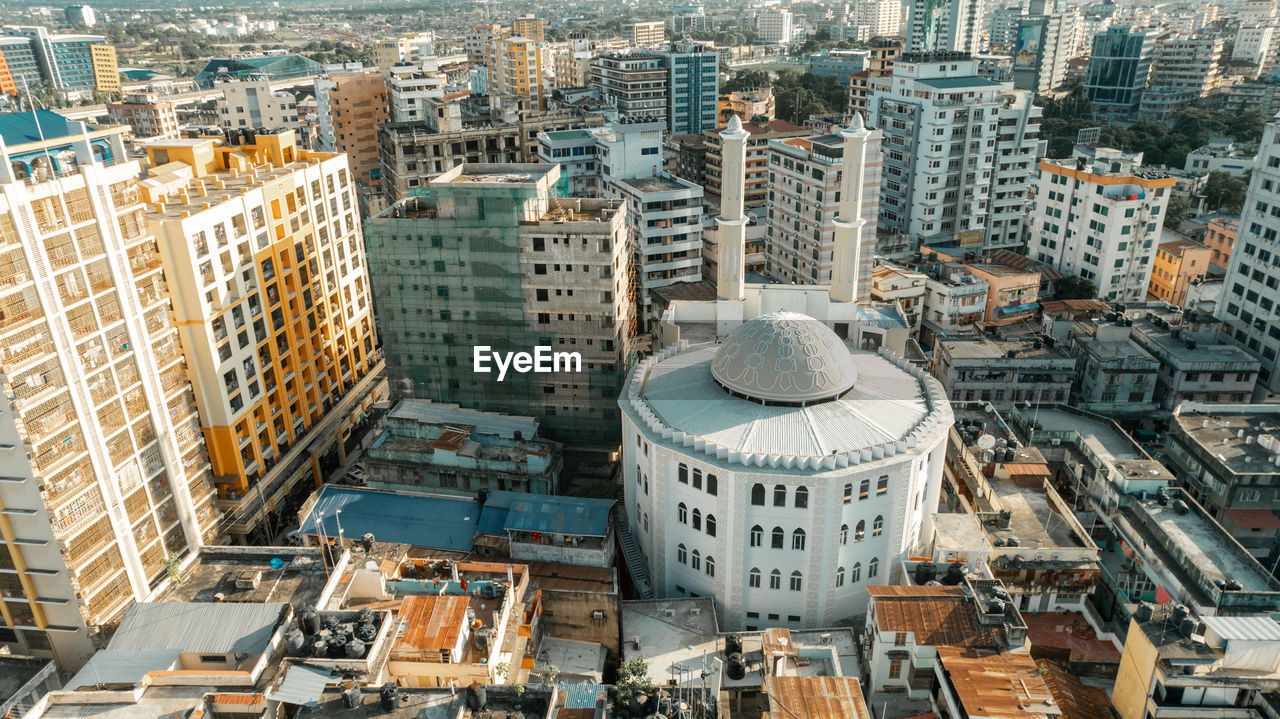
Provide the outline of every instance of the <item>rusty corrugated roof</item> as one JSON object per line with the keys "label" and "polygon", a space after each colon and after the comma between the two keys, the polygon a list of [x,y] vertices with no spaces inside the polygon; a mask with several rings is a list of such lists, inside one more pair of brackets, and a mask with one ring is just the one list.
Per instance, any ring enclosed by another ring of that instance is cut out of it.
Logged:
{"label": "rusty corrugated roof", "polygon": [[939,659],[965,715],[1001,719],[1058,719],[1062,714],[1035,662],[1028,653],[1005,653],[940,646],[937,650]]}
{"label": "rusty corrugated roof", "polygon": [[[974,605],[967,600],[962,587],[903,586],[899,587],[873,587],[868,589],[874,599],[876,630],[883,632],[905,632],[913,634],[915,643],[922,646],[1000,647],[999,626],[980,626]],[[869,590],[895,590],[891,592],[880,593]]]}
{"label": "rusty corrugated roof", "polygon": [[796,676],[774,677],[766,679],[765,690],[768,696],[770,711],[765,715],[766,719],[870,719],[857,678],[814,676],[800,677]]}
{"label": "rusty corrugated roof", "polygon": [[451,650],[456,644],[466,622],[466,613],[469,601],[467,596],[414,595],[405,598],[401,604],[400,615],[407,625],[404,633],[397,642],[393,650],[393,654],[402,652],[432,654]]}

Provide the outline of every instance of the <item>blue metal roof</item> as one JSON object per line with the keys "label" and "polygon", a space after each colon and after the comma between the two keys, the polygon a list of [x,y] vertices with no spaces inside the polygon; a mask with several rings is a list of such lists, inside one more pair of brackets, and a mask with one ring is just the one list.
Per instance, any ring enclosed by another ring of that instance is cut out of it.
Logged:
{"label": "blue metal roof", "polygon": [[560,690],[566,695],[565,709],[595,709],[597,705],[597,699],[600,692],[607,692],[609,687],[605,685],[583,684],[561,685]]}
{"label": "blue metal roof", "polygon": [[513,531],[538,532],[588,536],[606,536],[610,511],[615,500],[585,498],[500,491],[495,491],[488,496],[481,518],[479,531],[492,534],[498,534]]}
{"label": "blue metal roof", "polygon": [[336,538],[340,522],[344,538],[357,539],[366,533],[372,533],[378,541],[409,544],[415,546],[470,551],[481,515],[476,501],[343,487],[325,486],[313,510],[301,526],[300,534],[317,535],[316,521],[323,514],[323,530],[326,535]]}
{"label": "blue metal roof", "polygon": [[34,112],[11,113],[0,115],[0,136],[7,147],[40,142],[42,133],[45,140],[56,139],[70,136],[79,132],[71,129],[68,119],[54,112],[46,110],[38,110]]}

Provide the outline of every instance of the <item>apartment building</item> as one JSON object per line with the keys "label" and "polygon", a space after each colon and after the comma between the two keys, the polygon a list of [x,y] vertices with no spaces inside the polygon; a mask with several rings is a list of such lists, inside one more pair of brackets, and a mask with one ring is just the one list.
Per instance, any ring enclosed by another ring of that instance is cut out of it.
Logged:
{"label": "apartment building", "polygon": [[1033,94],[978,76],[976,61],[966,56],[904,54],[895,61],[890,87],[882,86],[872,94],[869,123],[884,133],[880,225],[883,230],[916,236],[921,244],[944,243],[985,250],[1021,246],[1028,182],[1036,158],[1042,155],[1043,142],[1039,138],[1040,108],[1032,104]]}
{"label": "apartment building", "polygon": [[[765,277],[782,283],[806,285],[829,285],[832,277],[836,224],[842,179],[841,167],[844,140],[840,135],[824,134],[770,140],[767,146],[768,169],[765,230]],[[867,141],[860,192],[861,216],[864,221],[857,286],[862,289],[862,300],[868,297],[875,254],[876,224],[879,208],[881,134],[877,131],[871,133]]]}
{"label": "apartment building", "polygon": [[128,125],[136,141],[154,138],[165,139],[177,139],[179,135],[179,126],[174,103],[167,100],[161,100],[157,93],[130,93],[122,101],[107,103],[108,118],[111,123]]}
{"label": "apartment building", "polygon": [[546,21],[530,14],[522,16],[513,20],[511,24],[511,30],[513,35],[526,37],[538,43],[544,42],[545,38],[545,29]]}
{"label": "apartment building", "polygon": [[373,44],[374,64],[385,72],[397,64],[421,62],[434,54],[435,34],[428,31],[409,35],[379,37]]}
{"label": "apartment building", "polygon": [[272,130],[283,129],[297,130],[300,126],[298,107],[295,96],[286,91],[273,91],[269,81],[264,79],[245,80],[225,82],[220,85],[224,95],[216,100],[216,112],[219,124],[225,132],[260,129]]}
{"label": "apartment building", "polygon": [[122,126],[92,130],[44,110],[0,118],[4,149],[0,170],[0,362],[3,390],[0,404],[0,576],[0,644],[18,653],[55,658],[63,671],[74,671],[95,651],[91,633],[115,620],[131,602],[145,600],[206,544],[220,541],[210,465],[172,312],[171,295],[139,195],[139,165],[125,154]]}
{"label": "apartment building", "polygon": [[[560,167],[553,164],[463,164],[429,181],[430,196],[407,197],[368,221],[366,235],[393,396],[427,398],[469,408],[537,418],[549,439],[616,442],[619,423],[616,397],[635,350],[635,290],[625,206],[621,200],[562,197],[559,193]],[[578,352],[580,364],[543,373],[509,373],[500,380],[496,371],[476,372],[476,347],[532,353],[538,345],[558,353]]]}
{"label": "apartment building", "polygon": [[5,94],[16,94],[21,88],[34,86],[42,80],[42,72],[40,62],[29,39],[22,36],[0,36],[0,56],[12,81],[3,88]]}
{"label": "apartment building", "polygon": [[1163,410],[1173,410],[1182,402],[1239,403],[1248,401],[1256,384],[1259,362],[1239,347],[1217,343],[1211,332],[1196,332],[1189,326],[1192,318],[1204,316],[1195,312],[1187,312],[1179,325],[1160,316],[1135,320],[1132,337],[1135,344],[1160,361],[1153,398]]}
{"label": "apartment building", "polygon": [[1223,37],[1208,33],[1187,34],[1171,33],[1156,38],[1152,52],[1151,71],[1148,83],[1151,91],[1168,92],[1187,92],[1200,99],[1216,91],[1223,80],[1222,68],[1228,59],[1224,53],[1226,41]]}
{"label": "apartment building", "polygon": [[[748,134],[746,151],[744,201],[746,209],[761,209],[765,207],[767,200],[769,166],[768,161],[769,143],[773,140],[808,136],[813,133],[810,129],[781,120],[771,120],[765,123],[743,122],[742,127]],[[722,139],[719,132],[707,131],[702,134],[707,148],[705,164],[706,181],[705,188],[707,195],[720,196],[723,174]]]}
{"label": "apartment building", "polygon": [[771,87],[763,87],[755,90],[731,92],[718,97],[718,126],[722,128],[727,124],[731,116],[736,115],[743,123],[752,122],[766,122],[776,118],[776,100]]}
{"label": "apartment building", "polygon": [[1065,160],[1041,160],[1036,203],[1031,212],[1028,255],[1063,272],[1093,280],[1100,299],[1138,301],[1146,298],[1163,223],[1163,214],[1176,180],[1163,172],[1141,169],[1142,153],[1128,153],[1100,148],[1093,152],[1077,148],[1076,158]]}
{"label": "apartment building", "polygon": [[386,88],[389,121],[397,123],[430,122],[434,114],[431,101],[444,99],[447,81],[432,59],[421,63],[395,65],[387,71]]}
{"label": "apartment building", "polygon": [[629,23],[623,26],[623,36],[627,38],[630,44],[635,47],[641,47],[661,44],[665,38],[665,22],[661,20]]}
{"label": "apartment building", "polygon": [[892,38],[876,38],[871,43],[865,69],[850,76],[850,90],[847,114],[852,115],[855,111],[868,117],[871,97],[880,83],[891,77],[893,65],[902,51],[903,45],[901,40]]}
{"label": "apartment building", "polygon": [[1239,230],[1239,220],[1227,217],[1215,217],[1208,221],[1205,232],[1200,241],[1211,250],[1210,263],[1225,272],[1230,261],[1236,236]]}
{"label": "apartment building", "polygon": [[599,89],[617,111],[619,121],[625,123],[650,120],[656,118],[666,119],[670,102],[669,79],[665,57],[655,52],[631,52],[627,53],[605,53],[591,61],[590,85]]}
{"label": "apartment building", "polygon": [[1095,113],[1103,117],[1132,117],[1139,109],[1150,76],[1156,33],[1152,30],[1132,28],[1128,26],[1116,26],[1094,35],[1084,86],[1085,97],[1092,103]]}
{"label": "apartment building", "polygon": [[474,66],[484,66],[488,61],[490,45],[495,40],[511,35],[511,31],[497,23],[476,24],[468,31],[463,43],[463,49],[467,56],[469,62]]}
{"label": "apartment building", "polygon": [[589,130],[581,129],[537,133],[538,145],[537,160],[541,163],[560,164],[562,177],[568,183],[569,195],[576,197],[596,197],[600,187],[600,175],[599,150],[596,136]]}
{"label": "apartment building", "polygon": [[584,39],[573,39],[568,42],[568,46],[560,49],[555,52],[552,58],[555,82],[556,88],[585,87],[589,84],[591,61],[595,56],[595,42]]}
{"label": "apartment building", "polygon": [[389,121],[387,80],[381,73],[368,72],[330,75],[332,86],[328,91],[327,113],[331,119],[334,144],[333,149],[346,154],[355,183],[369,184],[373,173],[380,168],[378,149],[377,126]]}
{"label": "apartment building", "polygon": [[756,30],[759,40],[766,43],[779,44],[786,44],[791,42],[795,36],[796,24],[794,16],[788,8],[776,8],[763,11],[758,14],[756,20]]}
{"label": "apartment building", "polygon": [[1005,407],[1017,402],[1067,402],[1076,372],[1076,361],[1064,348],[1053,343],[1047,344],[1039,338],[996,340],[982,337],[938,341],[934,347],[932,373],[943,385],[951,402],[983,402]]}
{"label": "apartment building", "polygon": [[1165,229],[1155,253],[1147,296],[1181,307],[1185,305],[1188,289],[1194,282],[1204,279],[1210,269],[1212,251],[1205,245]]}
{"label": "apartment building", "polygon": [[1014,43],[1009,47],[1013,56],[1012,77],[1015,87],[1041,93],[1045,93],[1064,84],[1066,77],[1067,61],[1075,56],[1075,39],[1081,18],[1077,11],[1067,9],[1061,0],[1031,0],[1027,14],[1018,18],[1014,28]]}
{"label": "apartment building", "polygon": [[539,111],[546,109],[542,79],[543,67],[542,46],[540,42],[518,35],[507,37],[495,38],[490,41],[486,61],[489,93],[519,98],[526,110]]}
{"label": "apartment building", "polygon": [[905,51],[909,53],[927,53],[950,52],[977,53],[981,48],[983,12],[983,0],[903,0],[908,9],[908,22],[904,32],[906,40]]}
{"label": "apartment building", "polygon": [[675,135],[697,134],[717,128],[719,88],[719,53],[707,45],[690,42],[673,43],[661,54],[667,74],[667,89],[668,105],[666,115],[668,132]]}
{"label": "apartment building", "polygon": [[21,72],[29,84],[42,80],[48,82],[57,93],[69,100],[91,97],[94,92],[120,92],[120,83],[115,49],[106,43],[106,38],[100,35],[52,34],[44,26],[7,26],[3,31],[7,36],[27,39],[28,48],[24,50],[17,46],[5,46],[5,60],[12,68],[15,63],[10,63],[10,51],[22,66],[30,55],[35,58],[39,75],[34,77],[25,69]]}
{"label": "apartment building", "polygon": [[223,508],[230,514],[228,532],[241,541],[273,541],[283,525],[286,504],[297,506],[323,478],[321,472],[345,462],[349,434],[374,401],[381,363],[377,353],[369,284],[353,182],[345,155],[298,150],[292,131],[241,135],[239,144],[221,145],[210,139],[167,141],[146,146],[151,168],[142,184],[141,199],[150,205],[148,219],[175,294],[174,309]]}

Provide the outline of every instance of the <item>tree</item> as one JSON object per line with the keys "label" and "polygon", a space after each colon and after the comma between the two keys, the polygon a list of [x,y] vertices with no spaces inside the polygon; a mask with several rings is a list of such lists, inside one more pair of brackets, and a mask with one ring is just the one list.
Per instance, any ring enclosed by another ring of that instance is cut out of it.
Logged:
{"label": "tree", "polygon": [[654,688],[649,676],[647,662],[641,657],[621,665],[618,669],[616,683],[618,704],[616,708],[623,714],[627,714],[631,699],[636,696],[649,693]]}
{"label": "tree", "polygon": [[1214,171],[1209,173],[1203,190],[1206,200],[1206,209],[1211,212],[1217,212],[1225,208],[1229,214],[1239,214],[1242,210],[1247,189],[1246,183],[1224,171]]}
{"label": "tree", "polygon": [[1097,295],[1097,288],[1095,283],[1089,279],[1077,276],[1065,276],[1054,282],[1054,295],[1056,299],[1064,300],[1071,299],[1094,299]]}
{"label": "tree", "polygon": [[1180,196],[1174,196],[1170,200],[1166,209],[1163,225],[1164,228],[1175,231],[1179,230],[1189,216],[1190,210],[1190,202],[1186,197]]}

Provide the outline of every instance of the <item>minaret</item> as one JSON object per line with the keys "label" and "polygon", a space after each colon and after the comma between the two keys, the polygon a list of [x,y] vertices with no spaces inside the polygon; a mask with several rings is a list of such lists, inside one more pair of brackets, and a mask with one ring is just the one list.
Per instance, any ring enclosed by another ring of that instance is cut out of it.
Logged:
{"label": "minaret", "polygon": [[865,174],[865,158],[867,141],[871,134],[867,129],[860,113],[854,111],[850,124],[839,132],[844,142],[841,167],[842,171],[841,192],[834,232],[834,247],[830,299],[835,302],[855,302],[858,297],[859,268],[861,261],[862,230],[866,222],[862,215],[862,192]]}
{"label": "minaret", "polygon": [[744,212],[746,141],[749,136],[737,115],[733,115],[725,130],[721,132],[721,213],[716,219],[718,231],[717,295],[720,300],[742,301],[744,297],[745,269],[745,233],[748,220]]}

